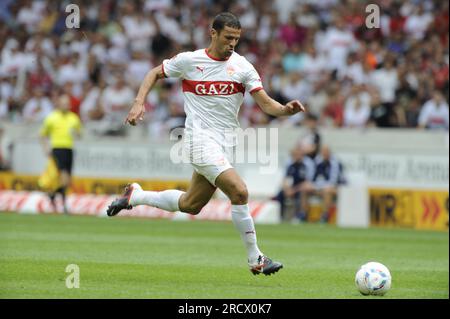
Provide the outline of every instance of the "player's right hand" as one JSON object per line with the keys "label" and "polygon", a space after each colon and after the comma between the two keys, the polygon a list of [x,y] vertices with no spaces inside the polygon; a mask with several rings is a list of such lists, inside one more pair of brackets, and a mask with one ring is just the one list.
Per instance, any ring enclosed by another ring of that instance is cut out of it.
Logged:
{"label": "player's right hand", "polygon": [[127,119],[126,117],[125,123],[129,123],[130,125],[135,126],[137,123],[137,121],[141,121],[144,119],[145,109],[144,103],[137,101],[135,101],[131,109],[128,114]]}
{"label": "player's right hand", "polygon": [[306,112],[306,109],[299,100],[295,100],[288,102],[285,106],[285,112],[288,114],[286,115],[291,115],[295,114],[299,112]]}

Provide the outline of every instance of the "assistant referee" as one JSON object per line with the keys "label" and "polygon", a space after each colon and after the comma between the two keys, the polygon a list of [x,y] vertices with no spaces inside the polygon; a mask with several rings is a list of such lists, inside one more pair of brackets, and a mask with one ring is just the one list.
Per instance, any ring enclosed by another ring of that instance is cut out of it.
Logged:
{"label": "assistant referee", "polygon": [[[55,198],[58,193],[61,194],[65,214],[69,213],[66,204],[66,189],[70,186],[73,158],[73,151],[74,137],[80,137],[82,126],[78,115],[70,111],[70,97],[67,95],[61,95],[57,100],[56,109],[47,116],[44,121],[40,131],[41,140],[46,154],[54,158],[60,174],[60,187],[54,192],[49,194],[53,206],[55,209]],[[51,148],[49,147],[49,141]]]}

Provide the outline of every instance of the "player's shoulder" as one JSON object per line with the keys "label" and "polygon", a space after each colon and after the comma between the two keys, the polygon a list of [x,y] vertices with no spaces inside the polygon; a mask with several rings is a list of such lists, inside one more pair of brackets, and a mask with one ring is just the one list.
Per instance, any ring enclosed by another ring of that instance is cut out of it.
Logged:
{"label": "player's shoulder", "polygon": [[248,69],[254,68],[251,62],[244,56],[236,52],[233,52],[232,56],[230,58],[230,62],[238,64],[243,68]]}

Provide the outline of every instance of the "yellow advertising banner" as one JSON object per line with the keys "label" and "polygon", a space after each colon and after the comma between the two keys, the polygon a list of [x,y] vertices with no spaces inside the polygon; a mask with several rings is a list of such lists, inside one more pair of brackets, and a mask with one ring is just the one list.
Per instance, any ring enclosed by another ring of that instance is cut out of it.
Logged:
{"label": "yellow advertising banner", "polygon": [[408,227],[417,229],[438,230],[448,230],[449,214],[449,195],[448,191],[421,190],[401,189],[370,189],[371,225]]}
{"label": "yellow advertising banner", "polygon": [[[121,194],[126,185],[131,182],[137,182],[146,190],[160,191],[168,189],[175,189],[186,190],[189,185],[189,180],[134,180],[99,178],[86,178],[74,177],[69,192],[81,194]],[[0,190],[5,190],[9,189],[18,191],[23,190],[40,190],[38,183],[39,176],[35,176],[17,175],[12,173],[2,172],[0,174]]]}

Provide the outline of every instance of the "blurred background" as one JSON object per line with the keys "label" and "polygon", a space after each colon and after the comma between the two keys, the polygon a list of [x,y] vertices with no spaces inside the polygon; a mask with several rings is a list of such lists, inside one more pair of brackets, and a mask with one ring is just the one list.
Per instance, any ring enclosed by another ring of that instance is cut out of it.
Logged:
{"label": "blurred background", "polygon": [[[328,222],[363,225],[375,224],[448,230],[448,193],[449,63],[448,36],[449,18],[447,1],[384,0],[380,1],[294,0],[264,1],[149,0],[133,1],[107,0],[100,1],[2,0],[0,4],[0,167],[0,190],[38,190],[37,179],[44,170],[46,159],[38,140],[38,133],[44,119],[55,107],[56,98],[62,94],[70,95],[71,109],[83,122],[83,135],[75,147],[74,175],[71,194],[118,194],[130,179],[137,179],[148,189],[186,188],[192,171],[189,166],[171,163],[168,155],[174,143],[169,132],[184,125],[183,99],[179,81],[161,80],[147,98],[145,123],[133,128],[124,126],[123,121],[147,72],[178,52],[203,48],[209,46],[209,29],[214,16],[223,11],[230,11],[240,18],[242,33],[237,52],[247,58],[260,73],[264,87],[270,96],[282,103],[297,98],[306,105],[309,113],[283,118],[274,118],[263,113],[247,93],[238,117],[243,128],[278,127],[278,172],[271,175],[259,174],[256,164],[235,165],[249,186],[251,199],[266,202],[279,201],[279,193],[288,179],[287,169],[296,159],[295,150],[317,162],[325,145],[340,164],[342,177],[341,186]],[[71,3],[79,5],[80,28],[67,29],[65,7]],[[366,6],[373,3],[378,6],[380,14],[379,27],[368,28]],[[1,210],[27,210],[22,207],[10,206],[13,200],[0,196]],[[294,212],[275,220],[288,220],[295,215],[296,201],[294,196],[283,203]],[[308,221],[320,219],[320,208],[314,213],[314,207],[321,204],[312,197]],[[77,207],[72,199],[72,210],[82,214],[87,206]],[[247,146],[249,152],[257,152],[258,143]]]}

